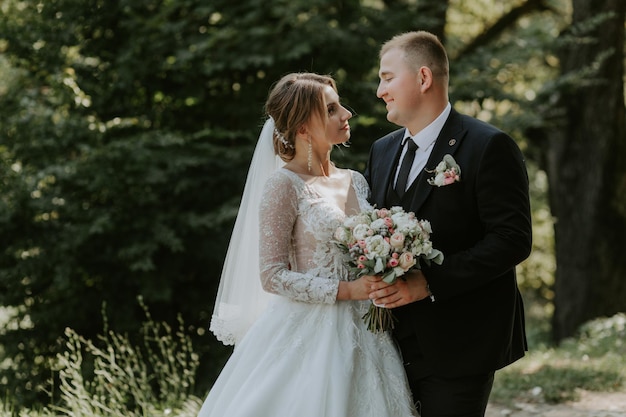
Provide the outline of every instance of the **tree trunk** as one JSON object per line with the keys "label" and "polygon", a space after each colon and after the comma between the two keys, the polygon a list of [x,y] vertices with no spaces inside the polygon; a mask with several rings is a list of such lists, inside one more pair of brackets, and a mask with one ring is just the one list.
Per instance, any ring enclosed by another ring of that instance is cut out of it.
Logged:
{"label": "tree trunk", "polygon": [[[589,66],[598,70],[590,77],[576,82],[562,95],[563,124],[550,132],[547,157],[551,209],[555,219],[555,242],[556,264],[553,334],[556,341],[573,335],[579,326],[587,320],[626,310],[626,177],[626,125],[624,99],[624,21],[626,6],[625,0],[573,0],[573,14],[572,29],[567,35],[576,34],[575,26],[595,15],[608,12],[613,13],[591,32],[592,42],[580,42],[563,50],[561,56],[562,71],[565,75]],[[598,56],[605,56],[604,60],[598,61]]]}

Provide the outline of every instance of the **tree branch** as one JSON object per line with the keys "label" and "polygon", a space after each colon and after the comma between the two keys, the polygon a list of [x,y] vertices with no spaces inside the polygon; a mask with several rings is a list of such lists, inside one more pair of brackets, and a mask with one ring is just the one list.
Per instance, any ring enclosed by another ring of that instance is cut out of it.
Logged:
{"label": "tree branch", "polygon": [[511,10],[506,14],[502,16],[490,27],[475,38],[463,49],[458,53],[455,59],[458,59],[472,53],[480,47],[488,44],[499,36],[503,32],[523,16],[538,11],[555,10],[549,6],[547,0],[527,0],[526,2]]}

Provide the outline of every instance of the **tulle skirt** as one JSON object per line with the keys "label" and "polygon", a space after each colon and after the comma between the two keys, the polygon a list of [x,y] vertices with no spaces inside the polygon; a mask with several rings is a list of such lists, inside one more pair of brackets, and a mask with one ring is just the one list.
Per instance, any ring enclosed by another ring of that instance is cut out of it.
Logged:
{"label": "tulle skirt", "polygon": [[296,302],[282,297],[276,297],[235,349],[207,397],[199,413],[199,417],[407,417],[416,416],[399,354],[389,335],[372,333],[367,330],[361,318],[369,306],[369,301],[359,302],[340,301],[332,305]]}

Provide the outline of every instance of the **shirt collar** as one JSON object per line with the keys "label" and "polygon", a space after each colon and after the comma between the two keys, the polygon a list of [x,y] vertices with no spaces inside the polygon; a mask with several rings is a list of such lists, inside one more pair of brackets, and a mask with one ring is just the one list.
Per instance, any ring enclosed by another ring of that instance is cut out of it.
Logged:
{"label": "shirt collar", "polygon": [[441,114],[427,126],[419,132],[413,136],[410,135],[408,128],[405,128],[404,137],[402,141],[402,146],[406,145],[406,140],[410,138],[419,146],[418,150],[425,151],[435,142],[441,131],[451,111],[451,104],[448,102]]}

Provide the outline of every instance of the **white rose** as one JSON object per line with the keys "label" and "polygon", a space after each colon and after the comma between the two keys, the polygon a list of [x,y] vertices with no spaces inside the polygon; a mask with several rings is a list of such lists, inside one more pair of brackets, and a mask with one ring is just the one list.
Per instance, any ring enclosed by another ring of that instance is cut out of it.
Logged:
{"label": "white rose", "polygon": [[384,219],[378,219],[374,221],[370,224],[371,229],[378,231],[382,230],[384,228],[386,229],[385,223]]}
{"label": "white rose", "polygon": [[432,228],[430,222],[426,220],[422,220],[420,223],[421,227],[425,232],[429,234],[432,233]]}
{"label": "white rose", "polygon": [[386,257],[389,255],[391,248],[390,244],[380,235],[376,235],[366,239],[366,248],[367,252],[366,256],[370,259],[373,259],[377,257],[381,258]]}
{"label": "white rose", "polygon": [[396,230],[406,233],[410,231],[414,226],[414,220],[406,213],[397,213],[392,215],[392,219],[396,225]]}
{"label": "white rose", "polygon": [[356,240],[363,240],[367,238],[371,234],[370,231],[371,231],[370,227],[366,224],[357,224],[354,228],[352,232],[353,236]]}

